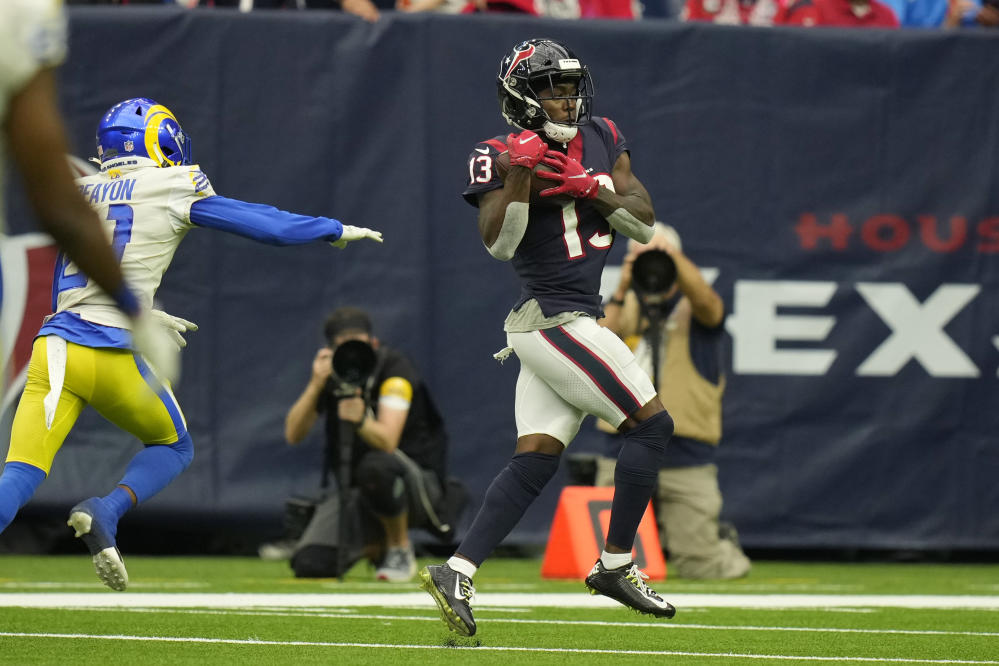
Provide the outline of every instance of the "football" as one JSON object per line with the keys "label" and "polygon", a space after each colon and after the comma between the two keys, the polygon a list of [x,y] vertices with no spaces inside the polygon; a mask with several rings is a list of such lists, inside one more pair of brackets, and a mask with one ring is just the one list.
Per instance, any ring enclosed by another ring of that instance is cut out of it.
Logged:
{"label": "football", "polygon": [[[540,162],[533,170],[531,182],[530,204],[545,204],[560,207],[572,199],[566,196],[546,197],[541,197],[540,192],[545,189],[558,186],[557,182],[538,177],[534,174],[540,171],[554,171],[554,169]],[[498,174],[501,180],[505,180],[510,167],[509,152],[502,152],[497,157],[494,162]]]}

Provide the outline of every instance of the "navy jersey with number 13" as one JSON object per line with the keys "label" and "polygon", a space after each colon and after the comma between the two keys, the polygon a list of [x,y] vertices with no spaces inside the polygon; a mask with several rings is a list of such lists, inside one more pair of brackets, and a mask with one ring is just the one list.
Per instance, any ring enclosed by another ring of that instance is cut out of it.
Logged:
{"label": "navy jersey with number 13", "polygon": [[[512,259],[512,264],[521,282],[521,293],[514,310],[530,299],[536,299],[546,317],[569,311],[580,311],[598,318],[603,315],[599,290],[602,271],[615,235],[607,221],[589,201],[556,197],[558,203],[531,204],[527,230]],[[611,174],[618,157],[628,149],[625,139],[610,119],[598,117],[580,127],[576,137],[567,144],[552,147],[579,161],[605,188],[614,189]],[[507,149],[505,136],[497,136],[476,145],[468,160],[469,182],[462,195],[471,204],[477,206],[479,195],[504,186],[495,167],[495,158]]]}

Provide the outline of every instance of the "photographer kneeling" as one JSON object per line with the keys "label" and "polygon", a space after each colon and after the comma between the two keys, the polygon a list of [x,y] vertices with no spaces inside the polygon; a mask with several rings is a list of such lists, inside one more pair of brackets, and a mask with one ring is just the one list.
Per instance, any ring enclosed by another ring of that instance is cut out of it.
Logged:
{"label": "photographer kneeling", "polygon": [[[634,351],[636,359],[653,378],[661,400],[675,421],[675,432],[667,447],[654,500],[664,551],[668,552],[669,574],[677,578],[726,579],[745,576],[752,566],[739,544],[735,527],[718,522],[723,504],[714,459],[722,434],[722,397],[725,386],[723,363],[725,306],[721,298],[682,251],[680,238],[675,229],[656,221],[654,237],[646,246],[630,241],[617,289],[605,308],[606,317],[599,322],[625,340]],[[606,456],[598,458],[596,485],[612,485],[614,463],[622,438],[606,423],[598,422],[598,428],[608,433]]]}
{"label": "photographer kneeling", "polygon": [[[402,353],[379,344],[367,313],[359,308],[341,307],[332,313],[323,327],[328,346],[317,351],[309,382],[286,416],[285,437],[291,446],[303,441],[320,414],[325,413],[326,442],[324,480],[332,473],[337,479],[338,493],[319,503],[304,533],[295,546],[291,564],[298,577],[339,577],[365,552],[372,560],[381,562],[376,574],[378,580],[407,581],[416,574],[415,554],[407,532],[410,527],[422,527],[441,537],[452,531],[442,513],[445,505],[447,438],[441,417],[415,367]],[[340,515],[344,515],[344,527],[340,528]],[[341,487],[349,488],[347,493],[338,492]]]}

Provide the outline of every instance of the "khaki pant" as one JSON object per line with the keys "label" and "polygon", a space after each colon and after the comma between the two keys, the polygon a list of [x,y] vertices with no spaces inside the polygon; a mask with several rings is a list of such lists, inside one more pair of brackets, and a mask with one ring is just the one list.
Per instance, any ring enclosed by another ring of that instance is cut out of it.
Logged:
{"label": "khaki pant", "polygon": [[[717,480],[717,467],[712,464],[698,466],[661,469],[658,476],[658,488],[655,505],[663,549],[668,552],[669,575],[679,578],[704,579],[724,579],[737,578],[748,574],[751,564],[736,541],[720,538],[718,518],[722,507],[722,499]],[[595,484],[599,486],[613,486],[615,459],[598,456]]]}

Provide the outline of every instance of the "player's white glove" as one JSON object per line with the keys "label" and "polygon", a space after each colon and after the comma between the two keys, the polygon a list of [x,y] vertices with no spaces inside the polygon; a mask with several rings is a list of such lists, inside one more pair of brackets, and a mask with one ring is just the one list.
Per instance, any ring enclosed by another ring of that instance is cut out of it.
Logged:
{"label": "player's white glove", "polygon": [[330,244],[335,247],[341,249],[345,248],[348,242],[369,238],[379,243],[383,242],[381,232],[367,228],[348,225],[342,225],[342,233],[340,238],[336,241],[331,241]]}
{"label": "player's white glove", "polygon": [[197,331],[198,327],[195,323],[159,310],[150,310],[150,313],[165,329],[172,342],[176,345],[178,353],[183,348],[187,346],[187,342],[182,334],[191,331]]}
{"label": "player's white glove", "polygon": [[156,317],[153,312],[144,310],[139,316],[133,319],[131,329],[133,349],[142,355],[153,368],[157,376],[171,383],[175,382],[179,376],[180,366],[179,348],[171,334],[177,335],[176,331],[170,331],[160,318]]}

